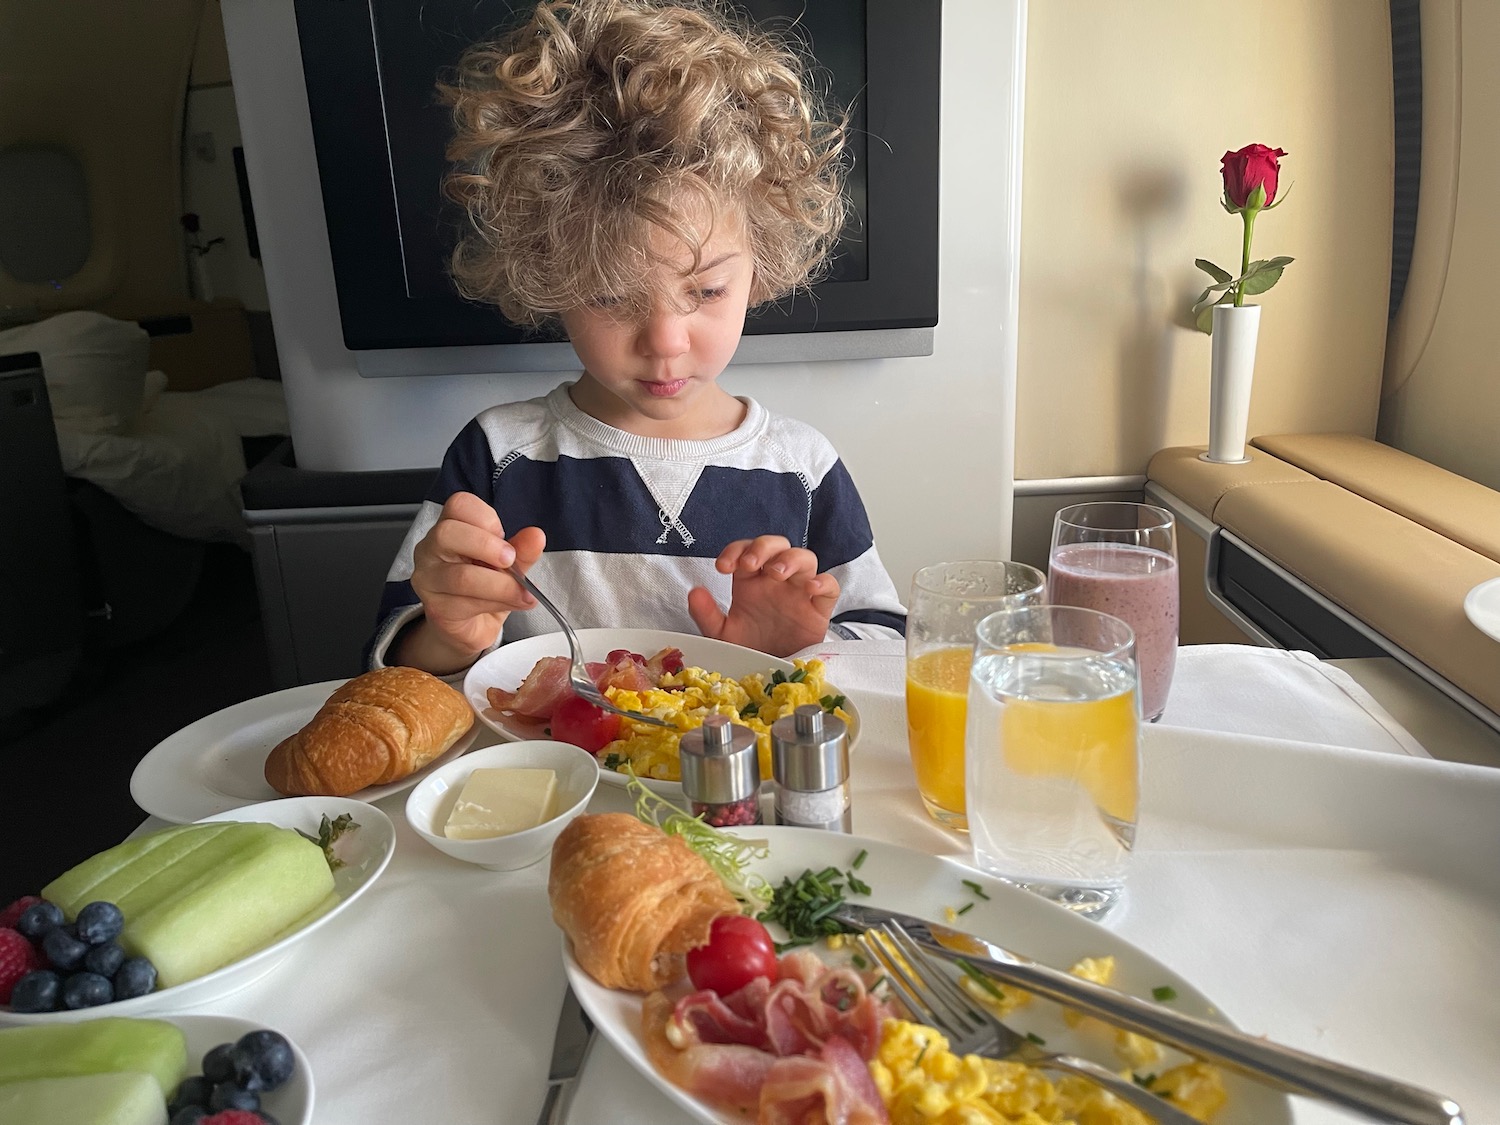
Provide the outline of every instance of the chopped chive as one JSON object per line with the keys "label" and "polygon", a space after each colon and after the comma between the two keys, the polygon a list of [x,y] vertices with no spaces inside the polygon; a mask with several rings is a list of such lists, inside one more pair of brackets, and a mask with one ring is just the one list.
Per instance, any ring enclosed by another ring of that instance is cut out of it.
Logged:
{"label": "chopped chive", "polygon": [[1151,1088],[1157,1077],[1155,1073],[1143,1075],[1132,1073],[1132,1080],[1138,1085],[1147,1089]]}
{"label": "chopped chive", "polygon": [[914,1062],[914,1068],[920,1065],[927,1051],[931,1045],[930,1042],[924,1042],[922,1048]]}
{"label": "chopped chive", "polygon": [[1152,989],[1152,995],[1155,1000],[1163,1002],[1175,1000],[1177,996],[1175,988],[1168,986],[1159,986]]}
{"label": "chopped chive", "polygon": [[866,859],[868,855],[867,849],[861,849],[853,861],[851,866],[853,870],[858,870]]}
{"label": "chopped chive", "polygon": [[1027,1032],[1026,1035],[1027,1040],[1039,1046],[1046,1046],[1046,1040],[1033,1032]]}
{"label": "chopped chive", "polygon": [[1004,996],[1000,989],[987,977],[965,959],[955,958],[956,963],[960,966],[961,970],[973,980],[996,1000],[1003,1000]]}
{"label": "chopped chive", "polygon": [[981,885],[971,880],[965,879],[961,883],[975,895],[980,898],[988,901],[990,897]]}
{"label": "chopped chive", "polygon": [[853,893],[861,895],[868,895],[872,892],[869,885],[860,880],[850,872],[848,875],[848,884],[849,890]]}
{"label": "chopped chive", "polygon": [[971,901],[956,910],[956,914],[960,916],[967,913],[976,905]]}
{"label": "chopped chive", "polygon": [[787,677],[788,682],[797,683],[804,681],[806,677],[807,673],[805,668],[798,668]]}
{"label": "chopped chive", "polygon": [[851,963],[857,968],[862,970],[868,968],[869,963],[861,954],[855,953],[851,959]]}

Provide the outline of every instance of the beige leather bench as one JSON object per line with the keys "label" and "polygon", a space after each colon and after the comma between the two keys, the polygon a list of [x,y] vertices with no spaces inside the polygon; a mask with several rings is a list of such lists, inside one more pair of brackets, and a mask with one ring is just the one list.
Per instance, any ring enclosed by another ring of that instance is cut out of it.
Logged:
{"label": "beige leather bench", "polygon": [[1254,440],[1249,465],[1213,465],[1198,458],[1201,449],[1167,449],[1155,455],[1147,479],[1292,576],[1374,634],[1384,648],[1431,671],[1492,714],[1500,713],[1500,645],[1473,626],[1462,611],[1465,594],[1482,581],[1500,576],[1500,493],[1370,439],[1340,434],[1262,436]]}

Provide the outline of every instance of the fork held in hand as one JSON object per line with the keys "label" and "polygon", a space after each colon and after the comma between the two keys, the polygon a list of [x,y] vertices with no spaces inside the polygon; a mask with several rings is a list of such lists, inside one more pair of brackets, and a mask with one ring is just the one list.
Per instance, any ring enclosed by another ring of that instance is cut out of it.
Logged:
{"label": "fork held in hand", "polygon": [[650,715],[621,709],[608,700],[599,689],[588,672],[577,635],[565,617],[525,574],[512,567],[506,570],[558,623],[568,642],[571,655],[569,675],[570,683],[575,693],[593,705],[635,721],[669,729],[677,729],[672,723]]}
{"label": "fork held in hand", "polygon": [[1066,1072],[1085,1077],[1141,1110],[1161,1125],[1201,1125],[1197,1120],[1149,1090],[1095,1062],[1077,1056],[1049,1053],[1005,1024],[974,1001],[895,924],[886,924],[878,930],[866,931],[857,939],[862,948],[886,973],[891,985],[917,1020],[935,1028],[949,1040],[951,1050],[959,1056],[974,1054],[997,1059],[1010,1059],[1040,1068]]}

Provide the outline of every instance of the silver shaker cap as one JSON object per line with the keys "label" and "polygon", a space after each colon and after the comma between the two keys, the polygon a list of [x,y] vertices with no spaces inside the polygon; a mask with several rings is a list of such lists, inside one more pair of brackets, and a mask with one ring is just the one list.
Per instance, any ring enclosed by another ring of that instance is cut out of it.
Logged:
{"label": "silver shaker cap", "polygon": [[758,793],[761,781],[755,732],[746,726],[733,723],[727,716],[716,714],[707,717],[700,727],[683,733],[680,738],[681,781],[685,794],[690,801],[715,805],[737,802]]}
{"label": "silver shaker cap", "polygon": [[776,720],[771,729],[773,772],[778,784],[794,790],[814,792],[828,789],[845,782],[849,773],[847,725],[841,718],[815,704],[806,704],[796,708],[793,714]]}

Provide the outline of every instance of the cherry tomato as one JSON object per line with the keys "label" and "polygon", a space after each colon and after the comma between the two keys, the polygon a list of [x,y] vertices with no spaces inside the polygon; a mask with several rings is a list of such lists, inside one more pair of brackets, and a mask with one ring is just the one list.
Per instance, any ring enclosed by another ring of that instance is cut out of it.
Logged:
{"label": "cherry tomato", "polygon": [[778,962],[772,938],[760,922],[746,915],[725,915],[713,920],[708,944],[687,952],[686,964],[689,977],[696,988],[711,990],[726,997],[758,977],[775,977]]}
{"label": "cherry tomato", "polygon": [[551,736],[555,739],[576,745],[592,753],[597,752],[616,739],[620,724],[620,716],[607,712],[576,695],[571,695],[556,707],[550,722]]}

